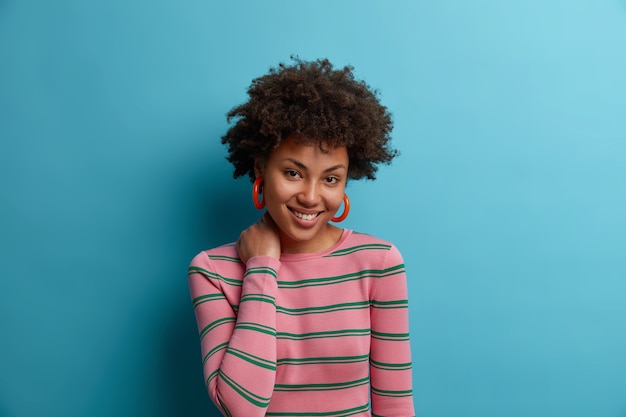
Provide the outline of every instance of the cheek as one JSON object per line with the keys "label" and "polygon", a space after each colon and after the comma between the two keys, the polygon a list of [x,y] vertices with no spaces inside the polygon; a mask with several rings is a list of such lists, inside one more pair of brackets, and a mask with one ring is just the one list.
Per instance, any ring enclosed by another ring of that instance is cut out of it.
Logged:
{"label": "cheek", "polygon": [[329,209],[336,210],[340,208],[343,204],[344,200],[343,202],[344,192],[342,191],[333,195],[332,199],[329,200]]}
{"label": "cheek", "polygon": [[265,187],[264,192],[266,203],[271,205],[274,204],[279,204],[285,201],[289,193],[288,188],[283,184],[272,182]]}

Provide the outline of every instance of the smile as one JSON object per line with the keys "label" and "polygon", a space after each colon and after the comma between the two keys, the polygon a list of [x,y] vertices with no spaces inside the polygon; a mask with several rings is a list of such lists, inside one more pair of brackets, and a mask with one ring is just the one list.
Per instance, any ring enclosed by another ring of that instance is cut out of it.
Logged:
{"label": "smile", "polygon": [[307,221],[310,221],[317,217],[319,214],[320,213],[308,214],[303,213],[293,210],[294,209],[290,209],[290,210],[294,215],[300,219]]}

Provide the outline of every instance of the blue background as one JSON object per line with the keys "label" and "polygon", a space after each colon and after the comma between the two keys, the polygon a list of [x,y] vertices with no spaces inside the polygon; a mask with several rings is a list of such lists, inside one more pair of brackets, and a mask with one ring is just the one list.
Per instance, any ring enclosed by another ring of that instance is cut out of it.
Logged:
{"label": "blue background", "polygon": [[626,4],[625,0],[253,1],[1,1],[0,6],[0,416],[217,416],[203,387],[198,339],[186,282],[186,266],[197,251],[236,239],[240,230],[256,219],[247,179],[234,181],[219,138],[227,128],[224,113],[244,100],[249,81],[294,53],[307,60],[326,56],[337,65],[354,64],[357,75],[379,90],[395,119],[394,144],[403,153],[392,166],[382,168],[376,182],[353,182],[347,187],[354,208],[344,226],[394,241],[404,254],[408,270],[416,410],[419,417],[625,417],[626,411]]}

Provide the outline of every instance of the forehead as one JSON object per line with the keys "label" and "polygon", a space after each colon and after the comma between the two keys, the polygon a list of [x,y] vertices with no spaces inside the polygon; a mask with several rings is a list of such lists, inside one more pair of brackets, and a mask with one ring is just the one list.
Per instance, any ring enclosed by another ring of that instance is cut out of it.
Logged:
{"label": "forehead", "polygon": [[311,168],[318,166],[323,167],[334,165],[344,165],[346,169],[348,166],[348,152],[345,146],[334,147],[326,146],[318,141],[305,141],[299,140],[289,137],[281,142],[279,146],[270,153],[268,160],[269,163],[277,163],[291,160],[295,160]]}

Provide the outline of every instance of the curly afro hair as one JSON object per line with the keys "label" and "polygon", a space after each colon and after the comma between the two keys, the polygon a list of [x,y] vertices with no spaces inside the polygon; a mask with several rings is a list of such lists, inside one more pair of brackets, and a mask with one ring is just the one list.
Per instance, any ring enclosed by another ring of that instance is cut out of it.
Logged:
{"label": "curly afro hair", "polygon": [[271,152],[285,139],[289,137],[306,144],[318,144],[322,150],[327,147],[346,146],[349,158],[348,179],[374,179],[378,163],[388,164],[399,153],[390,147],[390,133],[393,127],[391,114],[378,100],[377,91],[371,89],[365,82],[355,79],[352,66],[346,66],[342,69],[335,69],[328,59],[305,61],[293,56],[293,65],[279,64],[278,68],[271,68],[267,74],[253,80],[248,90],[249,100],[245,103],[235,107],[227,114],[227,122],[236,121],[222,138],[222,143],[228,145],[228,159],[234,166],[234,178],[247,175],[254,180],[254,159],[266,160]]}

